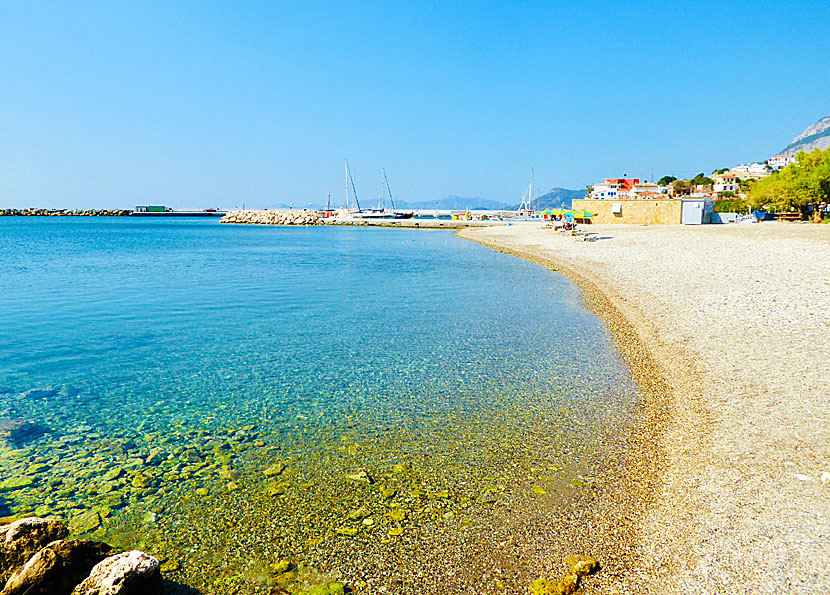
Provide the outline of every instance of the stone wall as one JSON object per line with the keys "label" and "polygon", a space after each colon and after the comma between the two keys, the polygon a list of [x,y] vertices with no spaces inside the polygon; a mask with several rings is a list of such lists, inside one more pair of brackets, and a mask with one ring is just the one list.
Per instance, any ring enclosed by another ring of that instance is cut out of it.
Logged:
{"label": "stone wall", "polygon": [[[611,224],[616,223],[650,225],[673,225],[681,223],[681,215],[682,199],[636,200],[600,200],[580,199],[572,201],[572,209],[577,210],[586,210],[597,215],[591,221],[597,224]],[[612,213],[612,206],[618,202],[621,206],[621,213],[617,214]]]}
{"label": "stone wall", "polygon": [[289,211],[261,210],[247,210],[245,211],[234,211],[227,214],[219,221],[223,223],[251,224],[274,225],[320,225],[324,224],[322,213],[316,211],[294,210]]}

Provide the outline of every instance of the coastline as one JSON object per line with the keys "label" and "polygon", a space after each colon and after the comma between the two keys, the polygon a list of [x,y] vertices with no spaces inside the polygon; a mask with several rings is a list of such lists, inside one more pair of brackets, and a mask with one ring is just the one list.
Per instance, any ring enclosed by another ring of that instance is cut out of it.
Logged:
{"label": "coastline", "polygon": [[[589,243],[532,224],[493,229],[460,231],[459,236],[511,255],[524,258],[568,277],[582,289],[586,306],[609,326],[616,346],[643,392],[638,421],[627,437],[628,455],[615,472],[618,481],[597,509],[603,570],[589,592],[630,593],[773,592],[788,584],[806,593],[821,592],[828,587],[819,570],[828,553],[818,537],[826,533],[828,504],[822,473],[829,470],[826,435],[820,423],[811,425],[813,440],[800,440],[802,453],[796,454],[786,438],[767,424],[777,422],[755,403],[787,379],[775,378],[764,388],[752,373],[776,358],[798,357],[799,340],[756,351],[756,365],[740,367],[741,352],[751,348],[757,327],[754,312],[727,305],[718,294],[731,285],[739,297],[755,283],[750,271],[730,280],[710,281],[705,258],[715,272],[737,255],[728,248],[736,242],[748,244],[736,260],[742,270],[751,264],[754,253],[764,261],[782,258],[807,246],[830,244],[830,234],[814,226],[787,225],[681,227],[591,226],[603,240]],[[799,298],[815,293],[830,277],[827,265],[822,265],[792,293],[782,278],[768,287],[774,314],[785,315]],[[719,304],[735,326],[734,341],[712,342],[713,327],[700,324],[706,312],[698,312],[684,323],[683,309],[700,309],[701,303]],[[822,419],[821,391],[777,414],[796,423],[811,414]],[[821,342],[821,327],[812,331],[816,348],[809,359],[819,361],[828,350],[827,341]],[[660,255],[668,248],[683,253],[661,265]],[[828,293],[819,291],[817,309],[830,305]],[[679,267],[663,280],[659,271],[671,265]],[[757,435],[773,434],[770,444],[758,444]],[[697,292],[698,304],[684,302],[690,291]],[[792,504],[800,511],[797,521],[787,513]],[[822,390],[817,377],[806,385]],[[754,431],[755,437],[739,441],[746,431]],[[769,469],[771,463],[782,463],[783,469]],[[787,269],[798,274],[803,264]],[[752,461],[751,450],[757,445],[759,451]],[[681,286],[677,296],[672,281]]]}

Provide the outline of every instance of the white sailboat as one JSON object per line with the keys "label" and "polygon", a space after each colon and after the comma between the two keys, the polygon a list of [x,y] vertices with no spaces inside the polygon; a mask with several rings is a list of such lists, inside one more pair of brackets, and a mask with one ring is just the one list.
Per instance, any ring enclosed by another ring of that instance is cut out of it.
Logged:
{"label": "white sailboat", "polygon": [[514,215],[510,220],[527,221],[534,221],[540,219],[540,216],[533,207],[534,195],[535,170],[532,170],[531,182],[527,191],[523,196],[516,215]]}

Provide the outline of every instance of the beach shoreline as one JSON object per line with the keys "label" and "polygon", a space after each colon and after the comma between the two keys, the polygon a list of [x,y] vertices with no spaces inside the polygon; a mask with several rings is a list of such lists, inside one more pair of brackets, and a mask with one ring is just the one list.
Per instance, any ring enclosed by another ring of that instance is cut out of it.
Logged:
{"label": "beach shoreline", "polygon": [[[828,486],[821,481],[828,469],[827,430],[814,421],[828,410],[819,373],[800,384],[802,399],[790,400],[786,370],[759,381],[756,370],[773,369],[775,361],[808,359],[808,365],[827,358],[826,321],[805,319],[809,330],[803,338],[790,331],[780,338],[746,305],[762,299],[770,316],[792,320],[801,300],[811,296],[820,312],[830,306],[828,265],[795,257],[806,249],[830,246],[830,230],[818,226],[785,224],[690,227],[590,226],[602,240],[587,243],[532,223],[492,229],[460,231],[458,236],[536,263],[568,277],[582,289],[586,306],[609,326],[617,348],[643,391],[639,419],[627,438],[628,456],[612,494],[600,503],[603,572],[590,591],[628,593],[779,592],[784,585],[801,593],[822,593],[829,587],[820,570],[830,554],[819,536],[828,534]],[[768,264],[775,270],[765,271],[763,287],[752,267]],[[808,427],[794,438],[780,427]],[[764,407],[771,399],[777,407],[771,412]],[[752,354],[753,365],[741,364]]]}

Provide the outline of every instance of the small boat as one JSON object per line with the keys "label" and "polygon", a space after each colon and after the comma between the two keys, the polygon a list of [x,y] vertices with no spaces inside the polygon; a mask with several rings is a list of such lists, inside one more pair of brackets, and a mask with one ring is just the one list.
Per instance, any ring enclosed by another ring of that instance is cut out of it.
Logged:
{"label": "small boat", "polygon": [[[391,192],[387,177],[385,173],[385,168],[382,168],[381,183],[381,193],[378,201],[378,205],[375,209],[367,210],[360,209],[352,176],[347,164],[347,173],[358,209],[351,213],[353,217],[364,219],[408,219],[414,217],[414,212],[406,212],[398,210]],[[386,204],[386,197],[388,194],[392,208],[388,208]]]}

